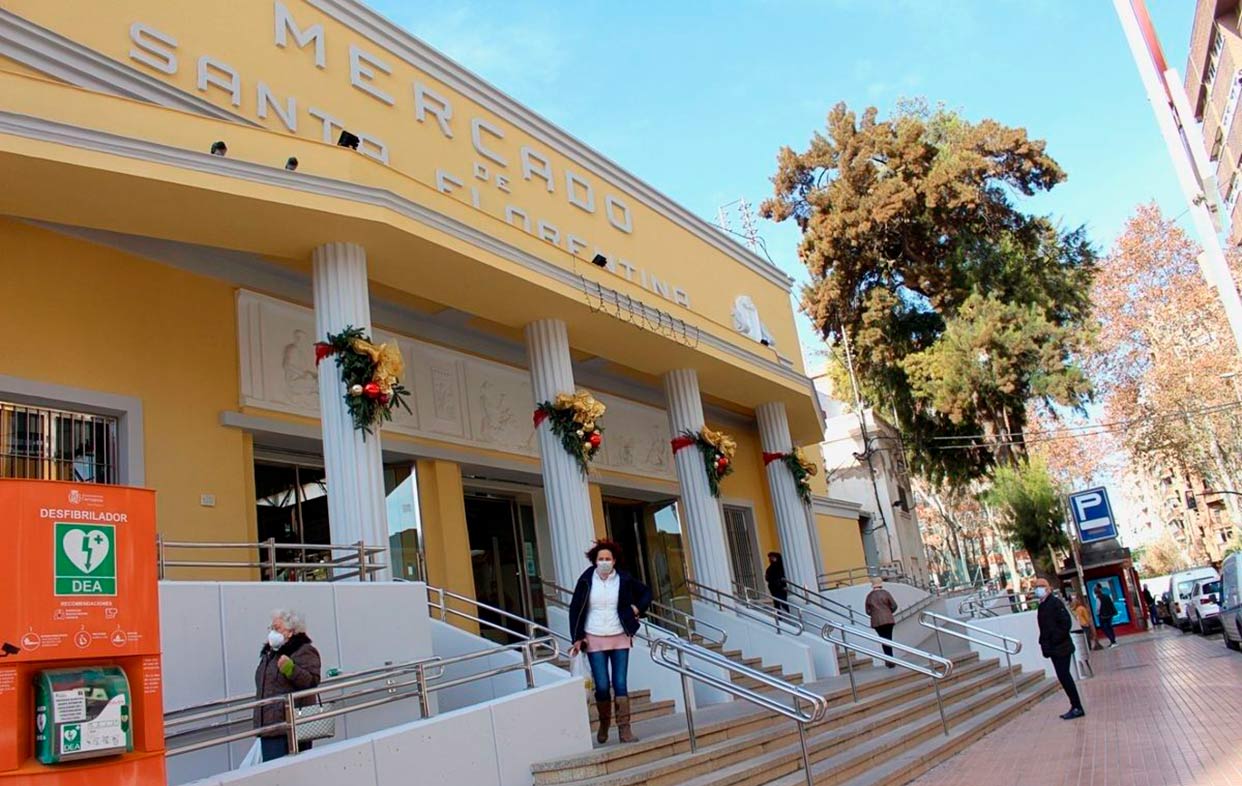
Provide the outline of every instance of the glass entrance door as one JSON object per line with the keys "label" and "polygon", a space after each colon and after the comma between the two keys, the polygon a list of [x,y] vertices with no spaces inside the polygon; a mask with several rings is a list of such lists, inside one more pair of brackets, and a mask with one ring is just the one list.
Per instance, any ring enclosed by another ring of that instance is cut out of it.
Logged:
{"label": "glass entrance door", "polygon": [[[470,492],[464,500],[476,597],[482,603],[540,623],[547,622],[540,575],[533,509],[529,502],[511,497]],[[524,632],[520,623],[480,608],[479,617],[519,632]],[[480,632],[486,637],[500,641],[508,639],[501,631],[485,628]]]}
{"label": "glass entrance door", "polygon": [[673,500],[654,503],[616,498],[605,500],[604,505],[608,536],[620,546],[623,552],[621,568],[633,574],[651,588],[655,599],[663,603],[672,604],[674,598],[686,595],[686,562],[676,504]]}

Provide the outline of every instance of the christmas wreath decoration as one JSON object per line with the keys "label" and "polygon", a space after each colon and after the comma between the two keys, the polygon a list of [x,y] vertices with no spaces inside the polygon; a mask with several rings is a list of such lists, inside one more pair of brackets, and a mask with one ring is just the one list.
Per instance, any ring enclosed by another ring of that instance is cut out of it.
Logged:
{"label": "christmas wreath decoration", "polygon": [[405,399],[409,391],[398,382],[404,370],[404,363],[397,344],[386,343],[375,345],[362,329],[348,326],[340,334],[328,334],[326,342],[315,343],[315,358],[316,366],[327,357],[335,357],[346,391],[343,397],[356,429],[362,431],[364,439],[381,420],[391,421],[393,409],[398,406],[410,411]]}
{"label": "christmas wreath decoration", "polygon": [[729,436],[721,432],[717,432],[704,426],[699,432],[685,431],[671,441],[674,453],[692,445],[697,446],[704,460],[706,474],[713,497],[719,498],[719,484],[722,479],[733,472],[733,458],[736,451],[736,442]]}
{"label": "christmas wreath decoration", "polygon": [[797,449],[787,453],[770,453],[766,452],[763,454],[765,465],[778,460],[783,462],[793,477],[798,495],[805,505],[811,503],[811,495],[810,478],[817,474],[818,469],[816,465],[803,457]]}
{"label": "christmas wreath decoration", "polygon": [[554,401],[545,401],[537,406],[532,420],[536,428],[546,420],[566,451],[575,458],[584,474],[588,472],[589,464],[602,445],[602,428],[598,423],[606,411],[606,406],[595,399],[590,393],[580,391],[574,394],[559,394]]}

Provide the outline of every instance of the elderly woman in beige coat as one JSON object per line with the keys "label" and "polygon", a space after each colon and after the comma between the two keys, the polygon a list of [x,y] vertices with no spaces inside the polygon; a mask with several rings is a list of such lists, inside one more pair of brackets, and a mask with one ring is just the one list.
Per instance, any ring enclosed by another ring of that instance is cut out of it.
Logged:
{"label": "elderly woman in beige coat", "polygon": [[[872,583],[872,589],[865,600],[865,609],[870,619],[870,625],[882,638],[892,641],[895,623],[894,615],[899,607],[893,597],[883,586],[882,580],[877,578]],[[883,649],[885,655],[891,656],[893,652],[892,647],[884,644]],[[886,662],[886,667],[895,669],[895,663]]]}

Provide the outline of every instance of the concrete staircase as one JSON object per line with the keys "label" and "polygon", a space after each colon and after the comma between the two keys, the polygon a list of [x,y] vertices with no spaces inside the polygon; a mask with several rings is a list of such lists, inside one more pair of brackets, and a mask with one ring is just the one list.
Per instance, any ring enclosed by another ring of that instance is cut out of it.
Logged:
{"label": "concrete staircase", "polygon": [[[816,784],[904,784],[1056,689],[1056,684],[1039,673],[1025,674],[1016,669],[1020,693],[1014,698],[1007,672],[996,662],[971,653],[955,657],[955,672],[940,684],[951,734],[944,736],[930,679],[903,669],[863,669],[857,672],[859,703],[853,703],[847,678],[837,677],[803,686],[828,698],[829,711],[825,719],[807,729],[808,749]],[[636,723],[634,729],[641,741],[626,746],[613,743],[572,759],[539,763],[532,767],[535,785],[574,784],[581,786],[675,786],[748,786],[768,783],[795,786],[805,783],[796,724],[786,718],[739,700],[697,709],[698,751],[691,753],[683,715],[670,714]]]}

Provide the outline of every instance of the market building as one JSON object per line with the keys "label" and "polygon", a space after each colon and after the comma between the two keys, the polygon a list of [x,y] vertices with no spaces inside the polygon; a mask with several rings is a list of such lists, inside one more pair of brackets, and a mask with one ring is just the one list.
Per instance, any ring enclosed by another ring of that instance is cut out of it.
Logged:
{"label": "market building", "polygon": [[[857,520],[828,500],[820,472],[807,502],[779,454],[821,443],[823,415],[802,364],[786,274],[583,143],[354,0],[230,4],[226,12],[196,3],[132,0],[83,13],[79,4],[5,0],[0,11],[0,262],[5,300],[0,322],[11,341],[0,357],[0,475],[146,486],[158,491],[157,526],[165,542],[389,545],[386,571],[398,579],[424,580],[536,619],[543,615],[540,579],[572,584],[590,541],[608,533],[632,555],[629,567],[670,600],[689,577],[717,589],[760,581],[763,553],[783,551],[791,578],[812,587],[820,574],[863,563]],[[316,345],[349,326],[400,350],[408,406],[370,437],[354,426],[341,399],[349,394],[331,356],[317,363]],[[532,425],[536,405],[586,389],[607,407],[602,444],[587,476],[545,423]],[[707,427],[736,441],[733,469],[713,498],[698,449],[673,449],[677,436]],[[247,568],[235,577],[282,578]],[[182,568],[179,578],[220,573]]]}

